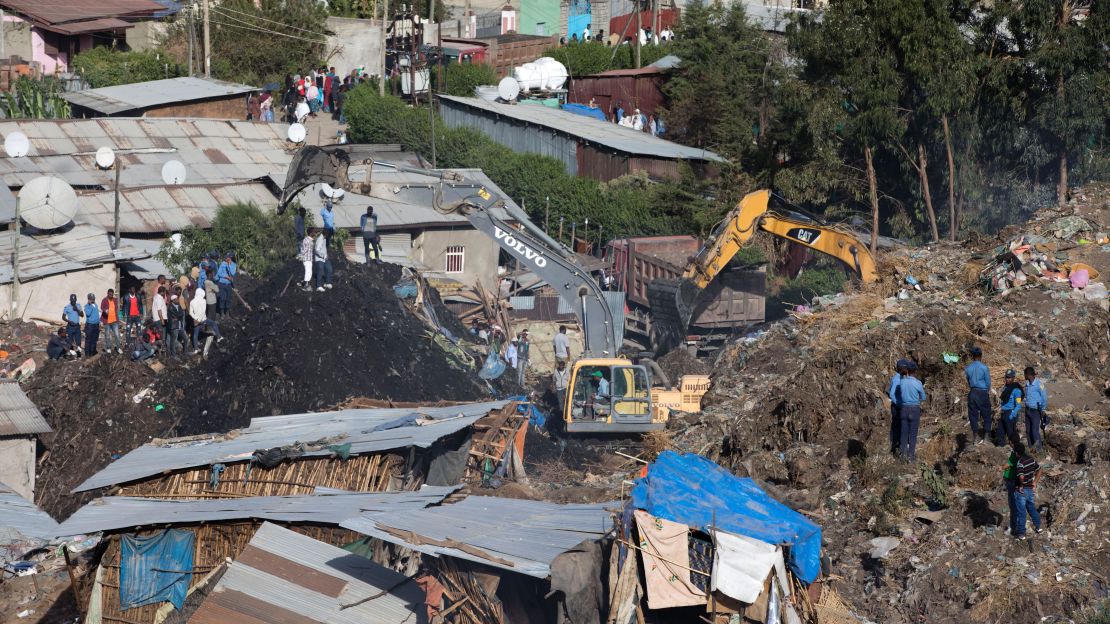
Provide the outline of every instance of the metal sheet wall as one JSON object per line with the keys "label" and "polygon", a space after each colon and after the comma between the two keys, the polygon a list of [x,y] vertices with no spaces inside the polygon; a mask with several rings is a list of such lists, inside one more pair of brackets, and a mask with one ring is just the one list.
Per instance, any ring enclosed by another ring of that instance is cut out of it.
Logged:
{"label": "metal sheet wall", "polygon": [[579,168],[577,140],[552,132],[548,129],[503,117],[493,117],[474,112],[468,107],[461,107],[446,99],[440,99],[440,108],[441,116],[448,127],[455,128],[465,127],[475,129],[500,144],[520,153],[534,153],[555,158],[563,163],[568,174],[578,175]]}
{"label": "metal sheet wall", "polygon": [[604,111],[608,119],[613,120],[618,101],[627,113],[639,107],[644,115],[654,115],[663,106],[664,98],[661,87],[663,82],[663,73],[649,73],[651,74],[611,76],[602,75],[574,78],[568,92],[568,101],[588,105],[593,98],[597,107]]}

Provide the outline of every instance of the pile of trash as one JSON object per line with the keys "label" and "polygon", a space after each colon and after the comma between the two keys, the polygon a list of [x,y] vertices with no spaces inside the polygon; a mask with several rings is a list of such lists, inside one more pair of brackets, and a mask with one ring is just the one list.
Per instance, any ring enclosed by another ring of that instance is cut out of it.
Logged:
{"label": "pile of trash", "polygon": [[[1085,188],[1065,210],[1047,209],[993,239],[889,251],[881,259],[882,281],[822,302],[754,338],[729,345],[716,360],[712,388],[703,401],[703,413],[679,416],[668,427],[671,449],[701,453],[756,483],[825,528],[823,536],[836,591],[854,611],[875,622],[1062,622],[1081,618],[1110,595],[1110,554],[1102,540],[1110,518],[1110,335],[1110,314],[1100,276],[1110,271],[1110,247],[1098,237],[1110,229],[1110,187]],[[1046,531],[1023,542],[1008,536],[1009,511],[1001,474],[1010,450],[969,440],[964,372],[972,346],[980,346],[991,369],[995,418],[1005,370],[1034,366],[1049,393],[1045,450],[1037,458],[1044,470],[1037,497]],[[917,447],[917,463],[902,463],[890,455],[887,388],[895,360],[913,358],[927,393]]]}

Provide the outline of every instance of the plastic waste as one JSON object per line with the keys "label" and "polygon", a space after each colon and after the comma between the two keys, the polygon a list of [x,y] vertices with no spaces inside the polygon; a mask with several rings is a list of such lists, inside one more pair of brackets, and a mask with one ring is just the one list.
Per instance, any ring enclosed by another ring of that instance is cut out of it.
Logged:
{"label": "plastic waste", "polygon": [[507,365],[500,357],[497,353],[490,353],[478,374],[479,378],[486,380],[491,380],[499,378],[505,371]]}

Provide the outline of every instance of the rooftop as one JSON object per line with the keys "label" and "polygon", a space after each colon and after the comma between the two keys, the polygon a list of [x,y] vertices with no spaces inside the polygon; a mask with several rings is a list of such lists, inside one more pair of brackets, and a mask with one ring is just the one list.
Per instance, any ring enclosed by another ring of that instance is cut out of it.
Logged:
{"label": "rooftop", "polygon": [[41,413],[24,393],[18,382],[12,381],[0,381],[0,436],[25,435],[51,432],[52,430],[43,417]]}
{"label": "rooftop", "polygon": [[[0,483],[0,547],[17,545],[21,542],[26,542],[26,538],[42,541],[49,541],[58,536],[58,524],[46,513],[40,509],[32,502],[11,490],[7,485]],[[30,550],[35,545],[24,545],[15,550]],[[7,557],[18,558],[22,553],[8,552]]]}
{"label": "rooftop", "polygon": [[686,146],[652,136],[646,133],[603,121],[544,106],[508,104],[488,101],[477,98],[439,95],[440,100],[447,102],[449,106],[458,106],[486,114],[504,117],[573,136],[585,142],[603,146],[620,152],[661,158],[694,160],[725,161],[722,157],[710,151]]}
{"label": "rooftop", "polygon": [[506,406],[506,400],[440,407],[360,409],[254,418],[247,428],[227,434],[166,440],[146,444],[128,453],[82,483],[73,492],[80,492],[133,481],[175,470],[219,463],[248,461],[256,450],[289,445],[301,442],[309,445],[303,456],[331,456],[333,452],[323,447],[328,444],[351,443],[350,454],[371,453],[413,446],[426,448],[443,437],[464,429],[491,411]]}
{"label": "rooftop", "polygon": [[462,486],[439,487],[425,486],[420,491],[406,492],[355,493],[331,491],[309,495],[277,496],[261,496],[219,499],[190,500],[111,496],[100,498],[80,508],[59,526],[57,535],[72,535],[137,527],[183,523],[203,523],[245,519],[259,519],[284,522],[308,522],[333,525],[361,514],[373,515],[387,511],[422,509],[428,505],[437,504]]}
{"label": "rooftop", "polygon": [[578,505],[481,496],[470,496],[458,502],[419,510],[401,510],[374,515],[365,515],[342,522],[342,527],[432,556],[448,556],[480,563],[542,579],[550,576],[552,560],[586,540],[596,540],[608,533],[613,525],[609,507],[616,507],[617,503]]}
{"label": "rooftop", "polygon": [[265,523],[258,530],[241,554],[231,563],[210,594],[189,619],[190,624],[237,622],[326,622],[334,624],[395,623],[421,620],[414,610],[424,602],[424,594],[416,584],[406,582],[405,576],[363,557],[270,523]]}
{"label": "rooftop", "polygon": [[151,17],[158,13],[165,11],[166,7],[151,0],[0,0],[0,6],[23,15],[44,29],[65,34],[73,34],[112,30],[119,28],[129,28],[132,24],[117,18],[124,17]]}
{"label": "rooftop", "polygon": [[[143,258],[149,255],[142,250],[122,247],[115,252],[111,249],[107,232],[102,228],[86,225],[76,225],[60,233],[36,234],[22,233],[21,238],[19,267],[21,283],[54,275],[93,268],[120,260]],[[0,257],[11,258],[14,252],[12,235],[0,236]],[[10,283],[13,279],[13,265],[9,262],[0,263],[0,284]],[[80,301],[84,302],[84,293],[80,293]],[[58,311],[60,320],[61,307]]]}
{"label": "rooftop", "polygon": [[104,115],[112,115],[141,110],[162,105],[187,102],[245,94],[259,89],[252,86],[199,77],[178,77],[167,79],[135,83],[63,93],[63,97],[72,104],[93,110]]}

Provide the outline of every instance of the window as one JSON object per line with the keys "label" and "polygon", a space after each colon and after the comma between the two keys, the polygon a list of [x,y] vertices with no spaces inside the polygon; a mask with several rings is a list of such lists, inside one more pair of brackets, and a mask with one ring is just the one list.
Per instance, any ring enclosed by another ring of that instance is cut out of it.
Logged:
{"label": "window", "polygon": [[546,36],[546,22],[537,22],[535,28],[535,34],[539,36]]}
{"label": "window", "polygon": [[445,272],[449,274],[455,273],[455,274],[464,272],[464,260],[465,250],[464,246],[448,246],[446,250],[446,263]]}

